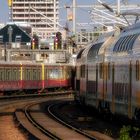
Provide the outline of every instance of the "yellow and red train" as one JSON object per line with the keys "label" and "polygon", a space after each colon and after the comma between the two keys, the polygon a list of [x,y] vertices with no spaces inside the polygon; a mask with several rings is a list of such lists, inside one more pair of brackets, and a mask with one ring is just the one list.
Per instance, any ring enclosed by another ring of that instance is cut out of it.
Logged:
{"label": "yellow and red train", "polygon": [[71,87],[71,66],[66,64],[50,64],[26,63],[20,63],[22,64],[16,63],[12,63],[4,62],[0,64],[0,92],[1,94],[11,92],[11,91],[28,90],[36,91],[45,89],[56,88],[62,87],[65,88]]}

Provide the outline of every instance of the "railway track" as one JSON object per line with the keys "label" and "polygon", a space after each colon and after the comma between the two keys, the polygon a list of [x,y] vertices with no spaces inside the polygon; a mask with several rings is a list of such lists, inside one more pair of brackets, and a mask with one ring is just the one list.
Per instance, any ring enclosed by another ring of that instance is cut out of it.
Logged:
{"label": "railway track", "polygon": [[[22,100],[14,101],[12,107],[10,104],[9,106],[11,106],[11,110],[13,110],[9,112],[13,112],[16,110],[15,114],[17,119],[16,120],[16,128],[18,125],[18,128],[23,128],[21,129],[17,129],[25,133],[29,137],[25,139],[29,139],[35,140],[39,139],[43,140],[46,139],[57,139],[55,140],[63,139],[67,140],[68,139],[72,140],[73,139],[78,139],[82,140],[91,139],[95,140],[96,138],[91,136],[84,131],[81,131],[81,130],[70,125],[66,123],[58,118],[57,117],[57,114],[55,115],[52,110],[55,105],[57,106],[58,103],[62,100],[63,103],[64,101],[72,99],[73,101],[73,96],[70,95],[72,94],[60,94],[63,96],[54,96],[54,95],[44,98],[46,97],[40,97],[37,99],[33,98],[28,99],[24,99],[22,104]],[[17,139],[12,136],[11,138],[10,135],[7,139],[5,136],[3,136],[4,138],[2,139],[1,136],[2,132],[0,132],[0,139],[2,140],[9,139],[10,140]],[[48,108],[47,110],[46,108],[47,107],[43,105],[43,103],[47,104]],[[2,116],[4,119],[10,116]],[[10,131],[7,128],[6,132]],[[1,129],[5,128],[3,124],[3,128]],[[14,130],[15,130],[15,128],[11,129]],[[18,134],[19,136],[19,132],[17,132]],[[57,121],[56,122],[56,117],[57,119]],[[6,105],[7,107],[8,105],[8,104]],[[6,125],[9,126],[9,125],[10,124]],[[22,140],[21,137],[20,140]],[[55,99],[55,104],[54,102]],[[20,101],[20,105],[19,103]],[[43,107],[43,111],[42,109]],[[52,117],[53,115],[53,119]],[[55,121],[54,119],[55,117]]]}
{"label": "railway track", "polygon": [[50,95],[53,93],[47,93],[47,95],[45,96],[36,96],[35,98],[31,95],[30,94],[29,99],[27,96],[22,98],[22,96],[18,97],[13,96],[12,98],[11,96],[4,98],[6,97],[1,97],[0,102],[0,125],[0,139],[3,140],[7,139],[10,140],[20,139],[21,140],[27,140],[26,135],[28,135],[27,133],[22,131],[23,130],[18,129],[17,125],[18,126],[22,126],[21,125],[20,123],[15,123],[14,121],[15,119],[13,115],[16,109],[19,111],[24,112],[20,109],[24,106],[30,102],[31,103],[39,101],[44,101],[51,100],[53,98],[58,98],[58,99],[63,97],[68,98],[73,98],[72,94],[71,93],[73,92],[67,94],[66,92],[61,93],[59,92],[61,96],[59,96],[56,92],[55,95]]}
{"label": "railway track", "polygon": [[[66,139],[64,140],[71,139],[76,139],[85,140],[89,139],[96,140],[95,138],[89,135],[84,132],[81,131],[76,128],[73,127],[68,124],[67,124],[58,118],[50,111],[52,105],[49,105],[48,108],[49,115],[50,115],[56,118],[55,119],[51,117],[45,114],[41,111],[40,110],[39,105],[40,107],[40,103],[32,103],[34,104],[27,105],[24,110],[24,112],[22,111],[18,111],[16,112],[16,116],[18,120],[26,130],[33,136],[37,139],[54,139],[59,140]],[[27,124],[27,118],[29,122]],[[57,102],[56,100],[55,102]],[[57,118],[57,122],[56,120]],[[34,125],[34,129],[33,127]],[[64,132],[66,133],[63,133]]]}
{"label": "railway track", "polygon": [[48,105],[47,111],[48,109],[49,114],[59,122],[72,130],[76,131],[76,132],[85,136],[90,139],[95,140],[96,140],[96,138],[90,135],[79,128],[74,127],[74,126],[67,123],[60,118],[56,116],[58,115],[55,115],[55,113],[53,113],[53,108],[52,110],[53,106],[57,106],[57,104],[53,104],[49,106]]}

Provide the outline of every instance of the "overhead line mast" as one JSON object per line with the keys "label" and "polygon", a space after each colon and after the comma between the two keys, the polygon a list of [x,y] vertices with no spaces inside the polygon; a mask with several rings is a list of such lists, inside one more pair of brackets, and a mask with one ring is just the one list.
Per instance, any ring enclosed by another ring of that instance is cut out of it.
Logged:
{"label": "overhead line mast", "polygon": [[75,36],[76,30],[76,0],[73,0],[73,33]]}

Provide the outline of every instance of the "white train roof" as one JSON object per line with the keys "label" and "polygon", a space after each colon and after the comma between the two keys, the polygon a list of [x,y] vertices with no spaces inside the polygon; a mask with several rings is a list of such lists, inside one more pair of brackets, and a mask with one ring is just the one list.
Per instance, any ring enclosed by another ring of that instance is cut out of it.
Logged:
{"label": "white train roof", "polygon": [[100,36],[97,40],[85,49],[82,54],[81,58],[83,62],[83,63],[95,61],[93,60],[97,59],[98,54],[103,45],[108,38],[114,34],[114,32],[110,32],[105,34],[104,34]]}

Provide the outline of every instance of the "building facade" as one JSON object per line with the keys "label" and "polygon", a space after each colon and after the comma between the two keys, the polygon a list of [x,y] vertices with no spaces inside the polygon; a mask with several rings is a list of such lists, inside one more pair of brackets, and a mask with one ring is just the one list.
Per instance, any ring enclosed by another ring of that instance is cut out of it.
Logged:
{"label": "building facade", "polygon": [[57,26],[58,20],[58,16],[59,12],[58,11],[58,7],[59,1],[57,0],[9,0],[9,5],[10,13],[9,11],[10,16],[9,16],[11,21],[14,22],[25,22],[31,25],[32,27],[32,34],[36,34],[41,37],[40,38],[45,39],[53,37],[58,30],[58,24]]}

